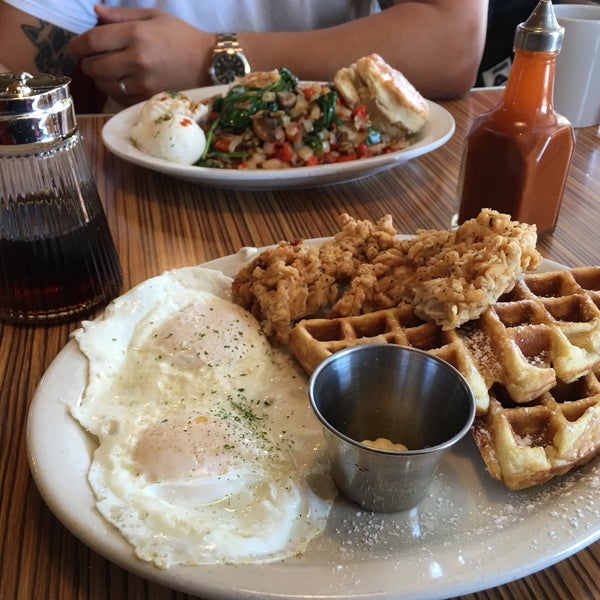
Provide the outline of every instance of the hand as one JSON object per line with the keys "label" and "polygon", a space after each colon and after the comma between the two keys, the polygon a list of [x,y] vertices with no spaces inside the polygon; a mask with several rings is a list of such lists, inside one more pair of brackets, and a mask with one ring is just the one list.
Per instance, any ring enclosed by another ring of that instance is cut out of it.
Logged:
{"label": "hand", "polygon": [[133,104],[163,90],[172,89],[176,90],[187,89],[209,84],[208,68],[216,38],[215,34],[204,32],[179,19],[159,10],[146,9],[110,8],[99,4],[95,8],[98,18],[98,26],[74,38],[69,44],[69,51],[75,58],[80,59],[83,72],[94,79],[98,89],[121,104]]}

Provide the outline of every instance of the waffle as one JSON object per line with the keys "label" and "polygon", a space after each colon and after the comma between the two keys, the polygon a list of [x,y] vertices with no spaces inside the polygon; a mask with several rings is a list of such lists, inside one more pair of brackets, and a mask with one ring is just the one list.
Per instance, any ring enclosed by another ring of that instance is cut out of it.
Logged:
{"label": "waffle", "polygon": [[329,319],[308,319],[297,324],[292,331],[290,347],[309,375],[323,359],[342,348],[365,343],[395,343],[419,348],[441,357],[461,371],[471,386],[477,402],[477,415],[473,435],[490,474],[514,490],[537,484],[587,461],[600,451],[600,430],[596,422],[600,417],[600,386],[596,378],[600,372],[600,267],[581,267],[563,271],[524,275],[517,279],[514,288],[483,313],[481,317],[457,329],[446,331],[432,323],[420,320],[408,305],[352,317]]}
{"label": "waffle", "polygon": [[418,348],[440,357],[459,370],[470,384],[476,398],[478,415],[486,412],[489,404],[489,397],[487,385],[459,330],[445,330],[432,322],[426,322],[416,316],[411,305],[403,304],[397,307],[349,317],[308,319],[299,322],[291,332],[290,346],[294,354],[306,372],[310,374],[320,362],[335,352],[344,348],[369,343],[391,343]]}
{"label": "waffle", "polygon": [[585,375],[569,383],[560,381],[551,389],[529,403],[517,405],[503,390],[492,391],[488,413],[476,418],[472,430],[472,434],[488,471],[493,478],[503,482],[510,489],[517,490],[543,483],[554,477],[586,463],[596,456],[600,450],[600,370]]}

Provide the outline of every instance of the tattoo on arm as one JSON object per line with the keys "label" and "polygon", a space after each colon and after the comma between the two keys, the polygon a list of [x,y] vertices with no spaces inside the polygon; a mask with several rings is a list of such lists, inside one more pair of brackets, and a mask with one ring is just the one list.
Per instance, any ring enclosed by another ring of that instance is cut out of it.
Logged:
{"label": "tattoo on arm", "polygon": [[36,67],[42,72],[61,75],[64,74],[68,75],[73,69],[76,63],[75,59],[68,55],[66,48],[68,41],[76,35],[43,20],[39,20],[39,26],[22,25],[22,29],[25,35],[33,44],[38,50],[35,60]]}

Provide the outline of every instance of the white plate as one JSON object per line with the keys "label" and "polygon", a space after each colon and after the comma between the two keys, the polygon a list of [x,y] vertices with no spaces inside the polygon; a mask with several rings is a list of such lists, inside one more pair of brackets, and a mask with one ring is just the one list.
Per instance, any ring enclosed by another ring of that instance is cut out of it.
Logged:
{"label": "white plate", "polygon": [[[63,400],[81,394],[86,381],[86,360],[72,340],[56,357],[42,379],[32,401],[28,418],[27,445],[32,475],[47,505],[70,531],[98,553],[127,570],[171,588],[208,598],[263,599],[283,598],[358,599],[368,600],[402,598],[427,600],[465,594],[511,581],[553,564],[600,538],[600,463],[596,461],[548,484],[519,492],[511,492],[488,476],[470,435],[446,456],[427,497],[412,511],[394,514],[366,513],[341,498],[336,501],[326,531],[312,542],[304,556],[265,565],[182,567],[161,570],[137,559],[127,541],[96,512],[94,498],[86,477],[95,443],[68,414]],[[205,264],[233,276],[253,253],[248,250]],[[545,262],[544,269],[564,268],[557,263]]]}
{"label": "white plate", "polygon": [[[287,169],[269,170],[233,170],[181,165],[154,157],[139,150],[134,146],[130,138],[131,129],[136,122],[143,103],[137,104],[122,111],[110,118],[103,128],[102,137],[107,149],[127,161],[178,178],[216,187],[260,190],[264,189],[312,187],[344,182],[368,176],[399,165],[409,160],[432,151],[445,143],[453,134],[455,127],[454,119],[448,111],[439,105],[429,101],[430,116],[426,124],[406,149],[375,157],[341,163]],[[229,86],[216,86],[186,91],[194,99],[199,99],[225,92]]]}

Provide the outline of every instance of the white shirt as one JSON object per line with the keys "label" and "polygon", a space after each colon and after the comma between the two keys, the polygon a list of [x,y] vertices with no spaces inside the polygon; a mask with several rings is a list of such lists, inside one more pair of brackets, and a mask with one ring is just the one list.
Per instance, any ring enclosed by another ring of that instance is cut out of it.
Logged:
{"label": "white shirt", "polygon": [[[374,0],[172,0],[104,0],[104,4],[112,6],[162,9],[206,31],[216,32],[239,31],[302,31],[327,27],[370,14],[379,10],[379,2]],[[68,31],[79,34],[93,27],[97,23],[93,7],[100,0],[3,0],[15,7],[42,20],[52,23]]]}

